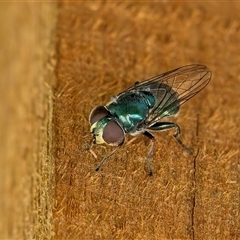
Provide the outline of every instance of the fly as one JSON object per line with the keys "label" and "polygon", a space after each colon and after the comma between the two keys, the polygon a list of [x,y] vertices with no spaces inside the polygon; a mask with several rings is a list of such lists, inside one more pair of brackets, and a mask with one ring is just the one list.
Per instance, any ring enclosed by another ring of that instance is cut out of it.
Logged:
{"label": "fly", "polygon": [[147,155],[146,160],[149,175],[152,175],[152,171],[150,161],[154,151],[155,139],[151,132],[158,131],[163,131],[175,128],[176,130],[173,136],[176,140],[187,152],[191,153],[193,151],[183,143],[180,138],[181,129],[178,124],[164,120],[164,118],[176,115],[179,112],[180,106],[193,97],[208,85],[211,79],[212,73],[206,66],[198,64],[193,64],[174,69],[153,77],[142,82],[136,82],[135,84],[119,94],[105,106],[98,106],[93,109],[90,114],[89,119],[91,126],[90,130],[93,136],[93,144],[107,144],[113,146],[118,146],[112,152],[104,157],[96,169],[97,172],[106,160],[115,153],[118,148],[124,144],[126,134],[134,135],[142,134],[151,140],[151,145]]}

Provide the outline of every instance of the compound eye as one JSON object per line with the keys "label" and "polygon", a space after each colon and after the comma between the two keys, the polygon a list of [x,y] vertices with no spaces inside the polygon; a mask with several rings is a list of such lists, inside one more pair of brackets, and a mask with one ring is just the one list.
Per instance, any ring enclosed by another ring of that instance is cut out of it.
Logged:
{"label": "compound eye", "polygon": [[124,132],[122,128],[121,128],[117,122],[112,120],[113,121],[108,122],[106,126],[104,127],[103,134],[103,140],[110,145],[117,146],[121,145],[124,141]]}
{"label": "compound eye", "polygon": [[89,117],[89,121],[91,125],[98,121],[104,117],[108,115],[108,112],[104,106],[98,106],[92,110]]}

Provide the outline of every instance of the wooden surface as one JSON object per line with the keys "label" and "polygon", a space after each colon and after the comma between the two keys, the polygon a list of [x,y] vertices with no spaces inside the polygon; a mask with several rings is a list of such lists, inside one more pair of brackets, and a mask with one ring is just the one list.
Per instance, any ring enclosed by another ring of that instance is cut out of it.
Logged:
{"label": "wooden surface", "polygon": [[[1,15],[13,27],[1,30],[1,36],[7,36],[1,45],[5,57],[1,54],[2,75],[1,86],[1,132],[1,191],[4,197],[0,200],[3,207],[0,214],[2,220],[0,236],[11,239],[49,238],[60,239],[240,239],[239,217],[240,187],[239,151],[240,93],[240,30],[239,3],[178,3],[174,2],[154,3],[136,3],[67,2],[58,4],[29,4],[21,5],[20,12],[13,3],[8,13]],[[172,138],[172,131],[155,134],[157,142],[152,166],[154,173],[153,177],[149,177],[146,172],[145,159],[149,146],[149,141],[140,136],[130,144],[126,145],[108,161],[98,173],[93,170],[101,160],[103,156],[111,151],[111,147],[95,146],[93,150],[97,156],[97,160],[87,149],[91,140],[88,119],[89,113],[94,106],[107,103],[110,98],[134,83],[165,71],[191,63],[205,63],[213,72],[212,80],[206,89],[182,107],[176,122],[181,126],[183,142],[194,148],[194,155],[189,157]],[[13,47],[8,47],[11,42]]]}
{"label": "wooden surface", "polygon": [[53,227],[52,215],[54,188],[54,171],[52,153],[52,127],[53,97],[51,84],[54,80],[54,62],[56,23],[57,11],[56,4],[22,3],[0,3],[0,17],[1,21],[0,34],[0,128],[0,174],[1,178],[0,185],[0,239],[50,239],[53,234]]}

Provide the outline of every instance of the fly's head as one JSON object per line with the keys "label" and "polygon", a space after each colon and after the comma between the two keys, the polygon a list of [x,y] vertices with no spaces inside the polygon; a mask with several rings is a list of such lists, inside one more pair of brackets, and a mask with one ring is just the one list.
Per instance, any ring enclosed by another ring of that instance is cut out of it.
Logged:
{"label": "fly's head", "polygon": [[123,129],[106,108],[106,107],[102,106],[98,106],[92,110],[89,117],[89,121],[91,125],[90,132],[92,133],[93,137],[93,143],[96,144],[101,144],[105,143],[112,146],[118,146],[123,144],[125,137],[125,133]]}

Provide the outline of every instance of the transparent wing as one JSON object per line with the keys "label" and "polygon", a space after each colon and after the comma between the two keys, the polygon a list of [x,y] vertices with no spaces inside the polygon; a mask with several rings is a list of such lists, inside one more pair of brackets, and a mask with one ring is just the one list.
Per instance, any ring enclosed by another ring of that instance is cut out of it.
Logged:
{"label": "transparent wing", "polygon": [[118,95],[128,92],[126,91],[132,92],[147,91],[151,92],[154,96],[156,101],[154,106],[151,110],[148,117],[145,122],[146,125],[150,125],[162,118],[176,114],[178,111],[180,106],[186,102],[202,90],[208,84],[211,79],[212,72],[205,66],[198,64],[192,64],[175,69],[161,74],[151,78],[142,82],[137,82],[131,87]]}

